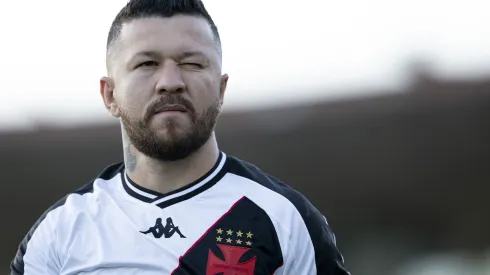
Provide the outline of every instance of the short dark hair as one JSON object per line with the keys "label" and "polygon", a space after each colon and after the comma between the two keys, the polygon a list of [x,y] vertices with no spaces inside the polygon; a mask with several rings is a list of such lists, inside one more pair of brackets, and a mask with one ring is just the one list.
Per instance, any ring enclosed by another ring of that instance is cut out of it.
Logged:
{"label": "short dark hair", "polygon": [[123,24],[136,19],[155,17],[160,17],[167,18],[178,14],[200,16],[206,20],[210,26],[216,41],[221,46],[221,42],[218,30],[213,20],[205,8],[203,2],[200,0],[129,0],[125,7],[122,8],[113,21],[108,35],[106,48],[108,52],[112,45],[117,39],[120,34]]}

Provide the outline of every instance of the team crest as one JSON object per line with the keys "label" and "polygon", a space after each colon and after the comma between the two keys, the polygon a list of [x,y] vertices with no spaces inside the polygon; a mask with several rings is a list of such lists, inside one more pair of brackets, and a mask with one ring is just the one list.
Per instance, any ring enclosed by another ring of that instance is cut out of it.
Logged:
{"label": "team crest", "polygon": [[241,257],[248,251],[250,250],[253,244],[253,233],[249,231],[249,232],[235,231],[231,229],[225,230],[221,228],[216,230],[216,240],[217,246],[223,254],[224,259],[220,258],[213,253],[211,249],[209,251],[206,271],[206,275],[214,275],[218,274],[229,275],[254,275],[256,260],[256,256],[249,260],[244,262],[239,262]]}

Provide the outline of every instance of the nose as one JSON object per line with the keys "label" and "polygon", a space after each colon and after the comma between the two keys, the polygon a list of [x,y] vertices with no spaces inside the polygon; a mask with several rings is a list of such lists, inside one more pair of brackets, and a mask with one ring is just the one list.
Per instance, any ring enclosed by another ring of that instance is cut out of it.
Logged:
{"label": "nose", "polygon": [[185,90],[185,84],[182,77],[182,74],[177,64],[168,62],[160,69],[158,81],[156,87],[156,91],[159,93],[176,93],[174,92],[180,93]]}

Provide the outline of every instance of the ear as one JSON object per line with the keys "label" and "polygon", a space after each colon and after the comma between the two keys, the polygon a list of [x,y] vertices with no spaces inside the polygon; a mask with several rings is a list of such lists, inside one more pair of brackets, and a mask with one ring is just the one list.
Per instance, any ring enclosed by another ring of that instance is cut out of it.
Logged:
{"label": "ear", "polygon": [[102,97],[105,106],[110,113],[115,117],[119,117],[120,113],[120,111],[115,99],[114,95],[114,91],[115,87],[113,79],[108,77],[102,77],[100,81],[100,93]]}
{"label": "ear", "polygon": [[224,104],[223,103],[225,92],[226,90],[229,77],[228,74],[225,74],[221,76],[220,85],[220,96],[219,94],[220,101],[220,105]]}

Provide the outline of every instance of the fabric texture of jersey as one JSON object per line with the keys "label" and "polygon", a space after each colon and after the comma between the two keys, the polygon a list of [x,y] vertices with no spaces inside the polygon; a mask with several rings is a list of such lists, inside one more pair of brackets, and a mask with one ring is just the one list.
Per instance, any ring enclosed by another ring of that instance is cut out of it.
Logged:
{"label": "fabric texture of jersey", "polygon": [[45,212],[24,238],[11,265],[11,274],[45,275],[92,274],[199,274],[208,275],[223,274],[227,275],[238,274],[248,275],[269,274],[312,275],[345,275],[350,274],[344,269],[343,259],[336,246],[335,238],[324,216],[302,195],[283,183],[242,160],[221,153],[217,163],[208,173],[193,183],[170,193],[162,194],[141,187],[128,178],[123,163],[115,164],[108,167],[92,182],[65,197]]}

